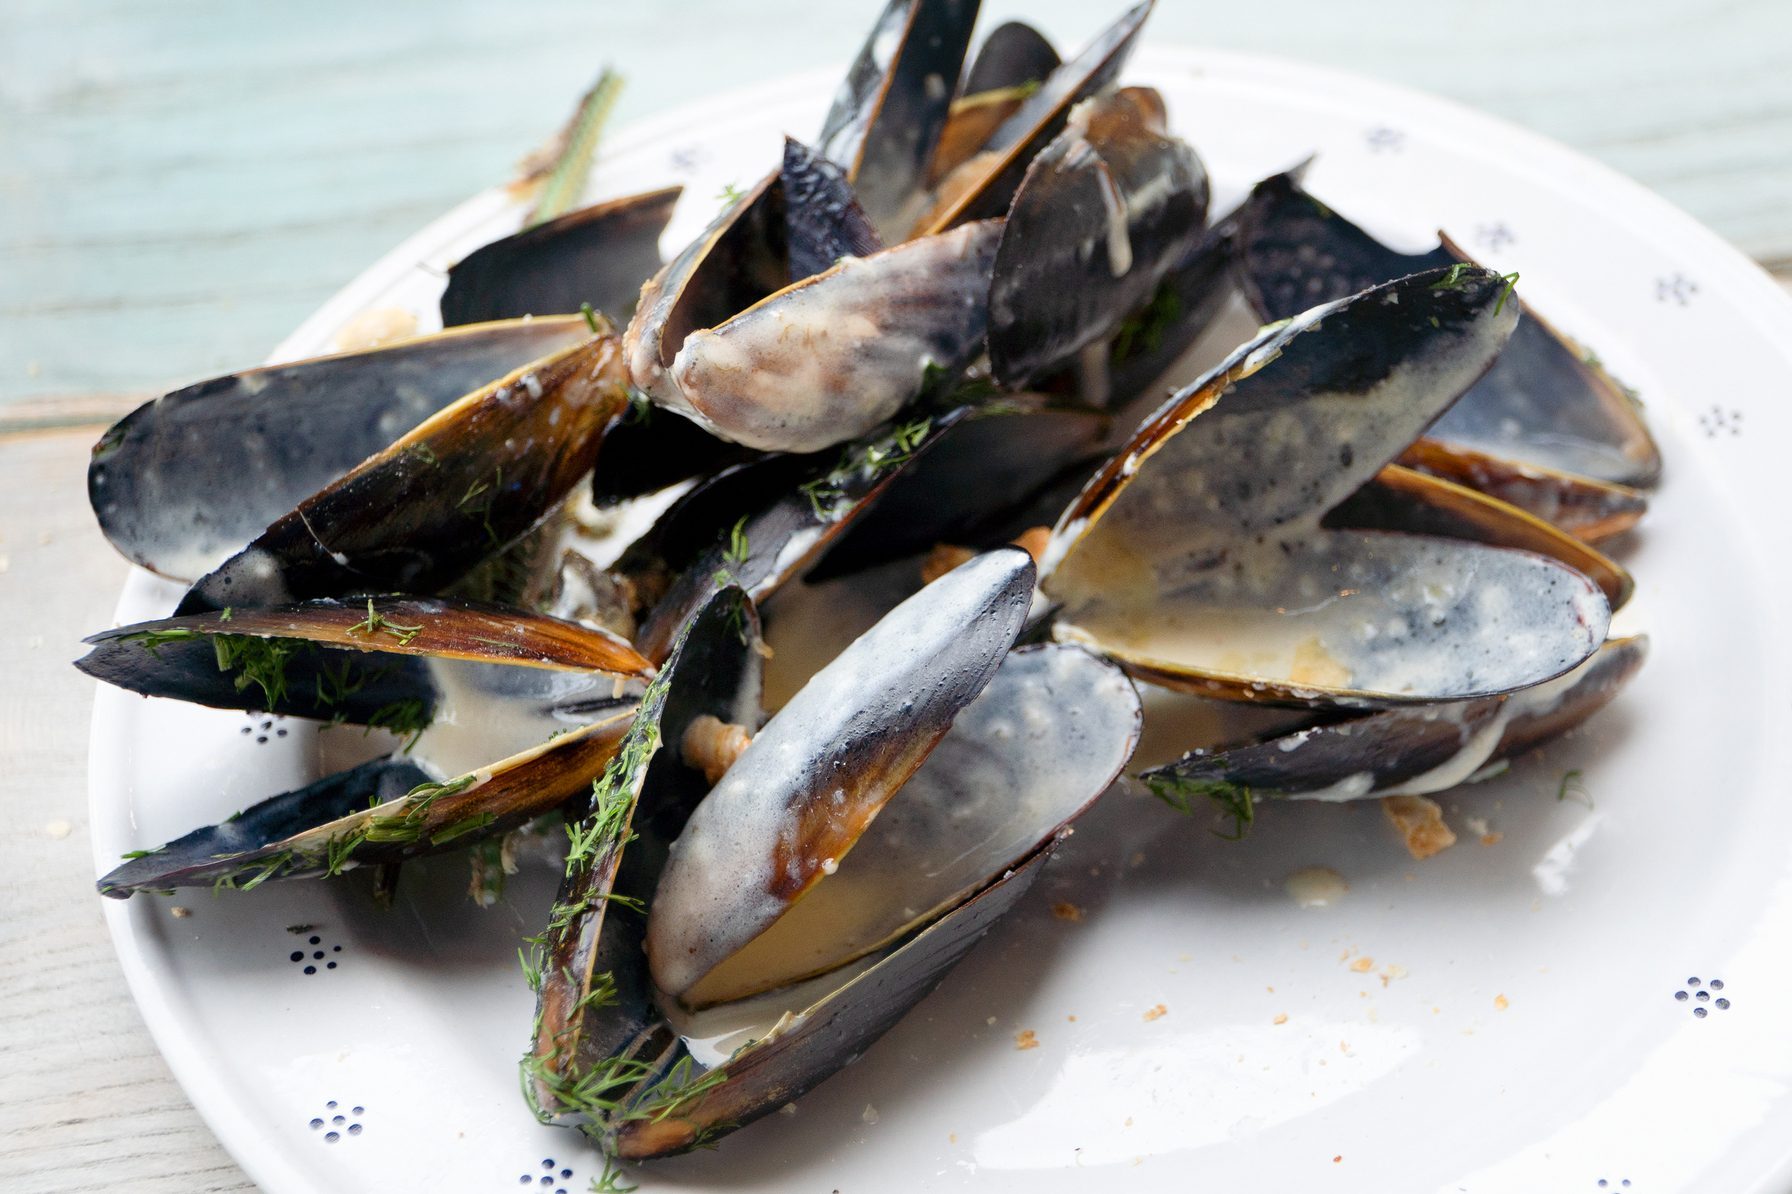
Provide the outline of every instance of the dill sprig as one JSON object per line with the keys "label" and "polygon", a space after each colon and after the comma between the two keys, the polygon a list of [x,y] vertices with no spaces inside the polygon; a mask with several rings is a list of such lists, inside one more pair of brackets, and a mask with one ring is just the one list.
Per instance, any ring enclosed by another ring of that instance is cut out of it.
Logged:
{"label": "dill sprig", "polygon": [[845,449],[836,467],[828,473],[803,484],[799,489],[808,499],[817,518],[834,522],[843,512],[839,505],[845,497],[847,484],[855,480],[871,483],[882,473],[900,466],[910,460],[933,426],[931,416],[923,417],[897,425],[885,434]]}
{"label": "dill sprig", "polygon": [[186,641],[200,637],[200,632],[187,628],[172,628],[168,629],[140,631],[121,636],[121,641],[139,643],[158,658],[161,647],[178,642]]}
{"label": "dill sprig", "polygon": [[1499,314],[1508,298],[1512,296],[1520,275],[1517,271],[1500,276],[1500,280],[1503,284],[1503,288],[1494,310],[1494,314]]}
{"label": "dill sprig", "polygon": [[1162,345],[1164,334],[1182,313],[1183,304],[1171,281],[1166,278],[1145,305],[1127,317],[1116,331],[1111,342],[1109,357],[1111,363],[1118,365],[1143,352],[1156,352]]}
{"label": "dill sprig", "polygon": [[240,693],[253,684],[261,689],[266,708],[273,710],[288,696],[286,669],[289,660],[300,648],[310,645],[300,640],[229,634],[218,634],[211,637],[219,672],[238,672],[233,679],[235,689]]}
{"label": "dill sprig", "polygon": [[1254,819],[1255,798],[1250,787],[1221,779],[1197,778],[1160,772],[1147,774],[1141,777],[1150,791],[1171,808],[1186,815],[1192,815],[1202,799],[1217,805],[1221,812],[1232,819],[1231,831],[1212,830],[1218,837],[1232,841],[1240,840],[1247,834]]}
{"label": "dill sprig", "polygon": [[1594,806],[1590,791],[1583,781],[1583,772],[1579,769],[1573,769],[1564,774],[1559,785],[1556,798],[1558,802],[1573,800],[1584,805],[1591,810]]}
{"label": "dill sprig", "polygon": [[351,635],[362,634],[370,638],[379,633],[386,633],[395,638],[400,646],[408,646],[423,630],[423,624],[406,625],[393,622],[375,610],[373,599],[369,598],[366,605],[367,615],[364,620],[349,627],[347,633]]}
{"label": "dill sprig", "polygon": [[378,728],[386,730],[403,739],[400,753],[408,753],[433,720],[431,714],[422,698],[402,698],[379,707],[367,718],[365,724],[369,729]]}
{"label": "dill sprig", "polygon": [[602,1155],[603,1163],[602,1171],[592,1179],[589,1189],[589,1194],[630,1194],[639,1189],[638,1185],[624,1182],[622,1172],[615,1157],[606,1153]]}

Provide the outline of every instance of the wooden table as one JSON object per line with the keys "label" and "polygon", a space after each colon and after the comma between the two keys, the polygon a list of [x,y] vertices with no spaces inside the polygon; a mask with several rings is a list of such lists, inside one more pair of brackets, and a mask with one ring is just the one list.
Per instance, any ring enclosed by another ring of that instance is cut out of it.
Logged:
{"label": "wooden table", "polygon": [[[135,0],[9,0],[0,10],[0,597],[7,615],[0,633],[0,894],[0,1189],[206,1192],[247,1186],[174,1083],[129,1000],[93,895],[84,780],[91,685],[69,666],[82,635],[107,624],[126,568],[93,528],[83,488],[86,451],[105,423],[163,387],[253,362],[322,299],[391,244],[467,194],[505,176],[512,161],[551,132],[605,59],[631,75],[618,119],[852,53],[873,3],[819,6],[808,0],[760,0],[750,11],[713,2],[631,6],[552,0],[514,7],[468,0],[384,5],[317,0],[305,5],[153,4]],[[1446,94],[1551,134],[1653,185],[1792,282],[1792,10],[1781,0],[1607,0],[1570,6],[1551,0],[1480,4],[1286,2],[1275,13],[1160,0],[1155,36],[1339,65]],[[1025,5],[1066,43],[1088,34],[1100,14],[1070,0]],[[985,11],[1006,16],[1022,6],[990,0]]]}

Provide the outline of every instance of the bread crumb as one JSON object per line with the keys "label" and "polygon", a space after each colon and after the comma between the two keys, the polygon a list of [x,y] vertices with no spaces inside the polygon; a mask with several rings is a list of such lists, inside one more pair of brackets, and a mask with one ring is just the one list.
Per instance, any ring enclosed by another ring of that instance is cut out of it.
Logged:
{"label": "bread crumb", "polygon": [[1481,835],[1479,840],[1481,845],[1486,846],[1493,846],[1499,844],[1503,839],[1503,833],[1496,831],[1492,831]]}
{"label": "bread crumb", "polygon": [[1350,964],[1349,970],[1359,973],[1366,973],[1374,969],[1374,961],[1372,957],[1365,955],[1358,958]]}
{"label": "bread crumb", "polygon": [[1281,1025],[1288,1022],[1289,1018],[1288,1013],[1278,1013],[1273,1019],[1272,1023],[1276,1025]]}
{"label": "bread crumb", "polygon": [[1494,1005],[1496,1009],[1501,1011],[1505,1010],[1510,1006],[1509,1001],[1503,994],[1498,994],[1494,1000]]}
{"label": "bread crumb", "polygon": [[1024,1051],[1038,1047],[1039,1043],[1035,1030],[1027,1029],[1017,1033],[1015,1037],[1015,1049]]}
{"label": "bread crumb", "polygon": [[68,838],[72,831],[72,824],[64,819],[56,819],[47,823],[44,828],[45,834],[52,839],[59,840]]}
{"label": "bread crumb", "polygon": [[949,1133],[948,1139],[949,1143],[957,1143],[958,1138],[957,1133]]}
{"label": "bread crumb", "polygon": [[186,919],[192,915],[191,910],[185,906],[175,905],[170,908],[171,915],[175,918],[180,919]]}
{"label": "bread crumb", "polygon": [[941,543],[933,548],[923,562],[921,570],[921,578],[924,584],[930,584],[972,559],[977,554],[969,547]]}
{"label": "bread crumb", "polygon": [[1083,919],[1084,910],[1078,906],[1067,901],[1060,901],[1053,904],[1051,908],[1052,915],[1061,920],[1074,923],[1079,922]]}
{"label": "bread crumb", "polygon": [[1416,859],[1425,859],[1453,845],[1458,839],[1444,822],[1441,807],[1434,801],[1422,796],[1387,796],[1380,801],[1383,811],[1401,835],[1410,854]]}
{"label": "bread crumb", "polygon": [[1073,1023],[1077,1021],[1077,1016],[1074,1014],[1069,1014],[1066,1018],[1068,1022],[1073,1022]]}
{"label": "bread crumb", "polygon": [[1383,987],[1386,988],[1392,980],[1406,977],[1408,972],[1405,968],[1397,964],[1389,964],[1383,968],[1380,976]]}
{"label": "bread crumb", "polygon": [[1333,1156],[1333,1163],[1341,1163],[1342,1159],[1342,1154]]}
{"label": "bread crumb", "polygon": [[1162,1017],[1167,1014],[1167,1008],[1164,1004],[1160,1003],[1148,1009],[1144,1012],[1142,1018],[1146,1021],[1154,1021]]}

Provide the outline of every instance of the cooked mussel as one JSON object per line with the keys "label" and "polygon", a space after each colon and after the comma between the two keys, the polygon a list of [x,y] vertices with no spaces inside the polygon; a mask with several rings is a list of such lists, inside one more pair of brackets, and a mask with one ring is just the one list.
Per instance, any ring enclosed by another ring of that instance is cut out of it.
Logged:
{"label": "cooked mussel", "polygon": [[1347,720],[1307,727],[1231,748],[1190,752],[1177,761],[1141,772],[1140,778],[1159,795],[1185,810],[1197,797],[1207,797],[1235,814],[1247,816],[1252,801],[1260,799],[1351,800],[1396,795],[1428,795],[1455,787],[1501,763],[1575,727],[1604,707],[1635,674],[1648,654],[1646,636],[1611,639],[1578,667],[1554,679],[1501,696],[1387,709]]}
{"label": "cooked mussel", "polygon": [[102,530],[126,558],[161,575],[191,582],[233,556],[275,521],[460,398],[533,361],[571,348],[591,337],[584,320],[576,317],[510,321],[455,329],[374,349],[266,366],[199,382],[146,403],[108,429],[94,448],[88,475],[89,498]]}
{"label": "cooked mussel", "polygon": [[449,601],[381,598],[354,605],[327,600],[282,607],[173,618],[113,630],[90,638],[93,649],[77,666],[99,679],[140,693],[222,708],[249,709],[388,729],[410,739],[386,757],[253,804],[235,817],[128,860],[99,882],[101,892],[114,896],[202,883],[242,885],[411,857],[514,828],[586,790],[614,753],[651,667],[628,644],[603,632],[518,610]]}
{"label": "cooked mussel", "polygon": [[519,316],[576,313],[586,304],[619,323],[631,315],[642,284],[663,266],[658,243],[682,191],[675,186],[595,204],[529,227],[478,248],[450,268],[440,307],[444,327]]}
{"label": "cooked mussel", "polygon": [[1533,553],[1423,535],[1321,527],[1321,520],[1375,475],[1488,368],[1517,320],[1505,280],[1487,270],[1456,266],[1409,277],[1307,312],[1242,347],[1212,373],[1173,396],[1099,472],[1060,519],[1048,552],[1044,592],[1061,607],[1053,631],[1062,640],[1090,643],[1152,682],[1234,699],[1339,705],[1377,705],[1489,695],[1537,683],[1574,667],[1603,640],[1610,606],[1597,585],[1578,571]]}
{"label": "cooked mussel", "polygon": [[506,374],[448,405],[273,521],[251,543],[195,583],[178,606],[182,614],[362,593],[429,592],[441,589],[539,523],[593,467],[605,431],[630,404],[617,338],[589,331],[578,341]]}
{"label": "cooked mussel", "polygon": [[[1571,343],[1519,299],[1520,318],[1509,344],[1491,369],[1430,430],[1434,438],[1498,456],[1509,456],[1555,470],[1630,486],[1653,486],[1661,468],[1660,454],[1628,393],[1583,349]],[[1258,184],[1241,210],[1237,259],[1245,292],[1264,319],[1286,319],[1307,308],[1416,271],[1474,262],[1446,236],[1438,248],[1423,254],[1403,254],[1386,247],[1303,189],[1298,171],[1274,176]]]}
{"label": "cooked mussel", "polygon": [[[635,990],[632,1004],[609,974],[573,982],[542,968],[543,1006],[585,1005],[585,1033],[624,1041],[616,1051],[583,1067],[551,1067],[552,1079],[535,1090],[549,1116],[579,1123],[621,1157],[657,1156],[697,1146],[794,1098],[846,1063],[920,998],[1022,891],[1065,824],[1107,786],[1129,757],[1139,726],[1138,698],[1117,668],[1078,648],[1049,644],[1007,653],[1024,621],[1034,581],[1028,556],[1010,547],[976,558],[902,603],[825,667],[753,737],[678,831],[654,886],[644,935],[634,919],[610,917],[607,924],[634,930],[612,956],[630,957],[645,943],[651,991]],[[635,808],[661,807],[650,783]]]}
{"label": "cooked mussel", "polygon": [[1162,97],[1152,90],[1134,87],[1086,100],[1071,111],[1066,128],[1033,159],[1010,207],[992,275],[988,341],[992,374],[1005,385],[1018,385],[1112,335],[1133,310],[1145,304],[1203,231],[1209,190],[1205,172],[1190,146],[1168,133]]}

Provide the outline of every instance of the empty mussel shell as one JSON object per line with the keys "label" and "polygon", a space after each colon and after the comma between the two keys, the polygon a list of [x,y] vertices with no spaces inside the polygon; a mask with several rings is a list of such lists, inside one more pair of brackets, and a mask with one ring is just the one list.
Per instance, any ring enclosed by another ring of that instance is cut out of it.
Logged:
{"label": "empty mussel shell", "polygon": [[1061,606],[1053,632],[1062,640],[1090,643],[1154,682],[1234,699],[1367,706],[1488,695],[1537,683],[1575,666],[1603,640],[1610,609],[1598,586],[1581,573],[1533,553],[1413,534],[1321,528],[1322,518],[1382,469],[1490,365],[1516,321],[1503,278],[1459,265],[1400,280],[1313,310],[1245,345],[1214,371],[1171,398],[1093,478],[1057,524],[1046,557],[1045,593]]}
{"label": "empty mussel shell", "polygon": [[1305,728],[1229,749],[1193,751],[1174,762],[1142,772],[1140,778],[1155,791],[1185,809],[1196,796],[1207,796],[1235,812],[1257,799],[1350,800],[1395,795],[1425,795],[1447,790],[1582,723],[1611,701],[1642,665],[1647,653],[1648,639],[1637,636],[1610,640],[1578,667],[1552,680],[1502,696],[1381,710],[1352,720]]}
{"label": "empty mussel shell", "polygon": [[271,523],[464,395],[517,368],[590,338],[582,318],[506,321],[457,329],[367,350],[265,366],[197,383],[145,404],[108,429],[94,448],[88,476],[89,497],[103,533],[126,558],[164,576],[191,582],[242,549]]}
{"label": "empty mussel shell", "polygon": [[[1430,431],[1436,439],[1562,471],[1632,486],[1649,487],[1659,478],[1661,457],[1632,399],[1587,352],[1566,339],[1520,299],[1521,320],[1496,364]],[[1273,176],[1258,184],[1241,210],[1237,260],[1245,291],[1264,319],[1285,319],[1316,303],[1331,300],[1415,271],[1474,262],[1447,238],[1430,253],[1408,255],[1388,248],[1306,192],[1296,172]]]}
{"label": "empty mussel shell", "polygon": [[180,602],[179,613],[280,604],[308,598],[364,593],[429,592],[444,587],[536,525],[591,471],[606,429],[628,406],[627,382],[615,336],[588,333],[580,342],[523,366],[455,401],[271,523],[248,546],[198,581]]}
{"label": "empty mussel shell", "polygon": [[663,266],[658,244],[682,190],[676,186],[602,202],[527,228],[478,248],[449,269],[447,285],[439,303],[444,327],[528,315],[575,313],[585,304],[620,323],[631,315],[642,284]]}
{"label": "empty mussel shell", "polygon": [[251,886],[276,878],[341,871],[360,864],[393,862],[514,828],[586,789],[614,752],[636,704],[629,685],[652,674],[646,662],[624,643],[602,632],[521,611],[436,600],[368,600],[363,611],[331,600],[225,616],[203,615],[128,627],[94,637],[94,650],[77,664],[100,679],[149,695],[379,726],[411,737],[391,755],[254,804],[235,817],[130,859],[99,882],[102,893],[115,896],[200,883]]}

